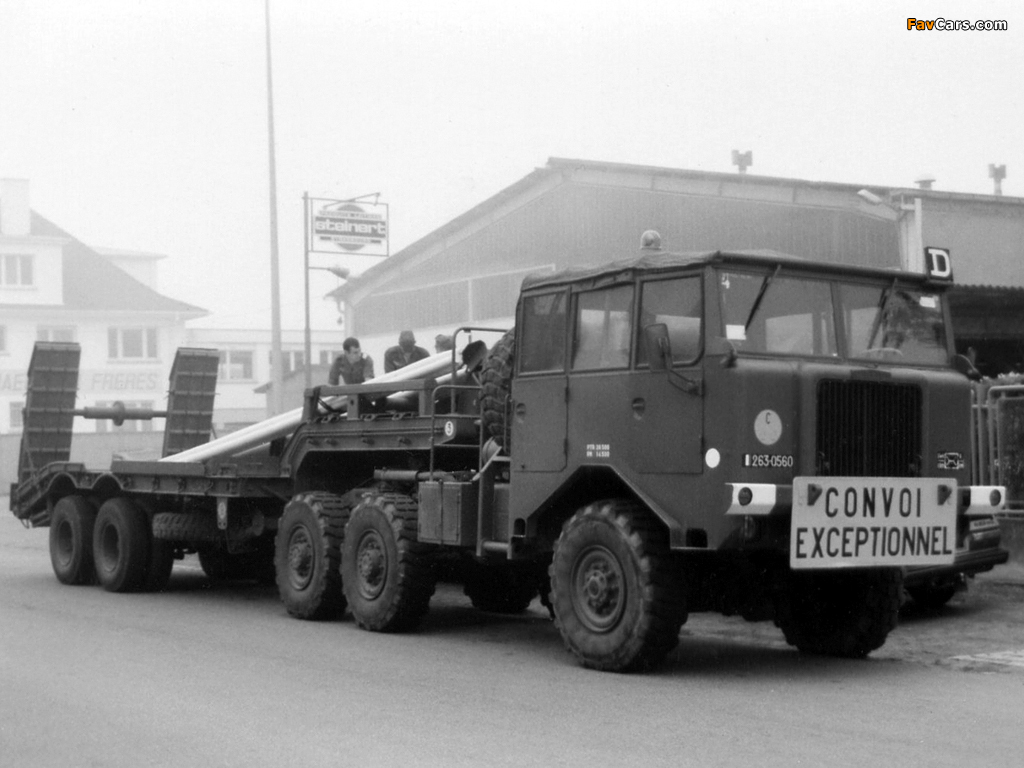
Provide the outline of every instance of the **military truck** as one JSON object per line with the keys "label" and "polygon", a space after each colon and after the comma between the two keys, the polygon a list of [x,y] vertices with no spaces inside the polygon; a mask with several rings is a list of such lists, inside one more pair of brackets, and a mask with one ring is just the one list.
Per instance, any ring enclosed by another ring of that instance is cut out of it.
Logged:
{"label": "military truck", "polygon": [[[75,392],[68,362],[47,365],[64,374],[31,372],[20,478],[10,494],[15,515],[34,525],[49,525],[53,568],[62,583],[97,581],[111,592],[162,588],[176,557],[195,552],[211,576],[274,578],[287,612],[302,619],[326,619],[347,612],[367,631],[410,631],[423,619],[438,579],[458,579],[476,607],[510,613],[524,611],[538,595],[551,612],[567,648],[585,667],[616,671],[651,668],[675,647],[689,612],[714,611],[777,623],[789,643],[807,653],[861,658],[882,645],[896,624],[905,574],[924,573],[917,586],[943,585],[942,577],[983,570],[1005,559],[991,516],[1006,504],[1003,486],[971,484],[971,363],[954,353],[944,292],[951,277],[947,253],[930,249],[928,274],[815,262],[768,251],[673,253],[660,250],[653,234],[644,253],[619,263],[531,275],[523,283],[514,326],[484,355],[478,340],[450,353],[417,363],[421,367],[355,386],[317,386],[306,392],[302,408],[228,437],[204,443],[212,402],[208,371],[172,381],[164,459],[118,462],[98,471],[66,460]],[[32,365],[75,352],[71,345],[39,345]]]}

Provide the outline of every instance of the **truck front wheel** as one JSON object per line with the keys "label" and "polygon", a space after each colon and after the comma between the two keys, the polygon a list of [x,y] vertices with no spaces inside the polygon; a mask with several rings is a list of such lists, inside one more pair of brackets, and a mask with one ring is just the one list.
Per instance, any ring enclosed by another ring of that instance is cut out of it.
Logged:
{"label": "truck front wheel", "polygon": [[93,534],[97,513],[95,508],[85,497],[72,495],[60,499],[54,507],[50,522],[49,545],[52,567],[57,578],[62,584],[75,585],[90,583],[95,581],[95,574],[93,556]]}
{"label": "truck front wheel", "polygon": [[367,495],[353,511],[346,529],[342,561],[343,586],[352,614],[358,625],[370,631],[389,632],[406,631],[415,627],[427,612],[435,584],[433,572],[417,539],[417,505],[408,497],[396,494]]}
{"label": "truck front wheel", "polygon": [[630,671],[654,667],[677,645],[680,628],[687,616],[678,577],[671,566],[667,535],[663,528],[638,505],[628,500],[610,500],[590,505],[579,511],[564,526],[555,548],[550,571],[553,603],[556,621],[566,646],[584,666],[605,671]]}
{"label": "truck front wheel", "polygon": [[898,567],[836,572],[791,573],[777,604],[776,623],[782,630],[788,643],[804,653],[850,658],[862,658],[883,645],[889,632],[896,627],[902,592],[902,572]]}
{"label": "truck front wheel", "polygon": [[332,494],[316,492],[297,495],[287,504],[279,524],[275,545],[275,572],[280,597],[289,614],[301,619],[320,620],[336,617],[344,612],[345,600],[341,586],[340,563],[340,551],[348,509],[341,498]]}

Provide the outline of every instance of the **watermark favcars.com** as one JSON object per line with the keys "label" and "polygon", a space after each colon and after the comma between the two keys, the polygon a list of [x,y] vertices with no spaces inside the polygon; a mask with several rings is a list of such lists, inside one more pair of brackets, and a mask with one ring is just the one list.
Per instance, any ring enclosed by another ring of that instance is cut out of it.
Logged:
{"label": "watermark favcars.com", "polygon": [[1008,22],[1004,20],[979,20],[975,21],[963,20],[953,20],[941,18],[930,20],[925,20],[913,18],[907,18],[907,31],[1004,31],[1008,30]]}

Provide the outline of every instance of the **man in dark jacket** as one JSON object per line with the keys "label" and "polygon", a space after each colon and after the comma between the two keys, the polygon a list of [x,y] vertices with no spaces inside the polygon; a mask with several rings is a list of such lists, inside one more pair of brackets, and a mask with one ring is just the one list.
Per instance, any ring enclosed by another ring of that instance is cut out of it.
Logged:
{"label": "man in dark jacket", "polygon": [[336,385],[342,382],[346,384],[362,384],[374,378],[373,359],[362,354],[359,341],[353,337],[348,337],[343,343],[343,354],[335,359],[329,374],[329,384]]}
{"label": "man in dark jacket", "polygon": [[399,336],[398,345],[388,348],[384,356],[384,372],[389,373],[430,356],[427,350],[416,345],[415,336],[411,330],[402,330]]}

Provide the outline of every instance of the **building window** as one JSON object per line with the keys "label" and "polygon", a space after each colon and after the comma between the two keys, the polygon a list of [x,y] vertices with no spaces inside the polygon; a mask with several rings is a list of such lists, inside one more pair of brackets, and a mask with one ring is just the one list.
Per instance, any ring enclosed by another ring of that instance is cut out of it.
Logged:
{"label": "building window", "polygon": [[0,261],[0,284],[7,286],[30,286],[34,285],[33,259],[32,255],[10,254],[5,254]]}
{"label": "building window", "polygon": [[137,328],[127,329],[109,328],[108,333],[108,354],[111,359],[156,359],[158,355],[157,344],[157,328]]}
{"label": "building window", "polygon": [[250,381],[254,379],[253,362],[254,353],[250,350],[221,350],[219,354],[220,360],[218,371],[218,377],[223,380],[243,380]]}
{"label": "building window", "polygon": [[23,410],[25,405],[24,402],[10,402],[10,426],[11,430],[21,430],[24,426],[24,417]]}
{"label": "building window", "polygon": [[[141,432],[153,432],[153,423],[151,419],[146,420],[136,419],[126,419],[121,426],[116,426],[112,420],[96,420],[96,433]],[[154,405],[153,401],[122,401],[126,409],[153,409]],[[98,401],[95,406],[102,407],[109,407],[114,405],[114,401]]]}
{"label": "building window", "polygon": [[41,327],[37,328],[37,340],[47,342],[75,342],[75,329],[72,327]]}
{"label": "building window", "polygon": [[[284,369],[282,373],[286,375],[304,368],[304,352],[300,350],[282,350],[282,356]],[[273,350],[268,355],[269,368],[273,369]]]}
{"label": "building window", "polygon": [[319,361],[320,365],[333,365],[334,360],[343,353],[339,350],[321,350],[319,354]]}
{"label": "building window", "polygon": [[0,326],[0,353],[6,353],[7,351],[6,326]]}

